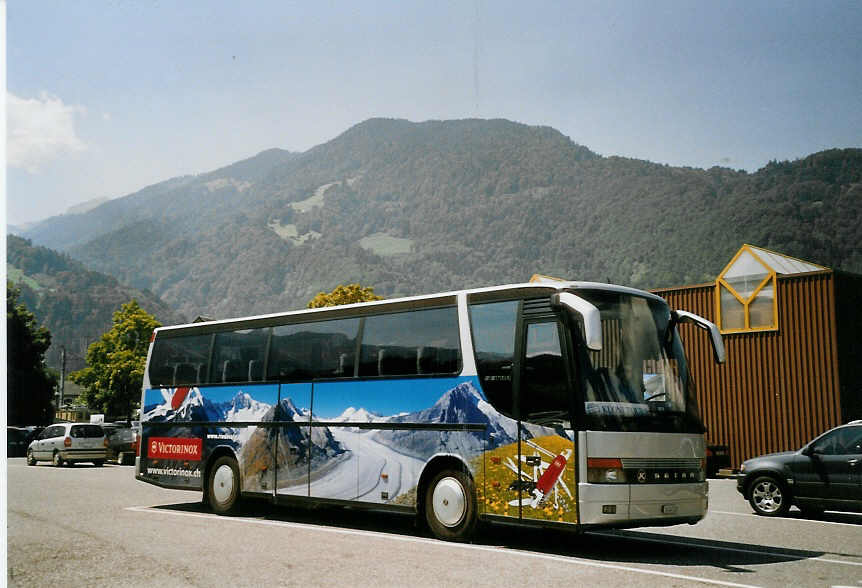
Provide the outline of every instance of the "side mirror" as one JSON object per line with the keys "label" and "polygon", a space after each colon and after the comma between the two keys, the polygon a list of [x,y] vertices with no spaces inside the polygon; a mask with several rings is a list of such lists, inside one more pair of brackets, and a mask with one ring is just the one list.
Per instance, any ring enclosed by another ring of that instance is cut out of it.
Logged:
{"label": "side mirror", "polygon": [[802,450],[802,454],[807,456],[811,458],[817,458],[822,453],[816,450],[815,445],[812,444],[806,447]]}
{"label": "side mirror", "polygon": [[602,338],[601,319],[600,312],[596,306],[586,300],[568,292],[561,292],[551,295],[551,302],[552,306],[558,307],[562,306],[582,317],[584,326],[586,344],[589,349],[595,351],[600,351],[602,348]]}
{"label": "side mirror", "polygon": [[686,311],[676,310],[671,313],[676,323],[692,323],[697,327],[706,330],[709,334],[712,345],[716,363],[723,364],[726,360],[726,355],[722,337],[719,330],[715,324],[700,316]]}

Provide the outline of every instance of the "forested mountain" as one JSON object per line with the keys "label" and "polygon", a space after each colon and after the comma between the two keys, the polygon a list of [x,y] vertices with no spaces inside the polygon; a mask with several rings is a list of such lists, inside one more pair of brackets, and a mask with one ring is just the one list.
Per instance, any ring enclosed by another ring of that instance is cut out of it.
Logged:
{"label": "forested mountain", "polygon": [[134,298],[148,312],[165,325],[184,321],[183,317],[152,293],[124,286],[112,277],[89,270],[81,263],[45,247],[35,246],[29,241],[12,235],[7,235],[7,276],[21,291],[20,301],[35,315],[39,324],[48,328],[52,337],[52,343],[46,356],[48,366],[60,369],[60,348],[65,346],[67,350],[67,370],[82,369],[88,345],[99,338],[101,334],[111,328],[113,314],[123,304]]}
{"label": "forested mountain", "polygon": [[535,272],[575,279],[608,281],[650,289],[713,280],[744,241],[831,267],[862,273],[862,149],[828,150],[794,162],[774,162],[753,174],[717,167],[708,170],[670,167],[639,160],[599,156],[551,128],[528,126],[499,119],[416,122],[371,118],[329,142],[299,154],[274,149],[208,174],[169,180],[79,214],[50,218],[24,233],[33,240],[58,249],[133,286],[151,290],[188,317],[200,314],[223,317],[301,308],[316,292],[358,280],[386,297],[527,280]]}

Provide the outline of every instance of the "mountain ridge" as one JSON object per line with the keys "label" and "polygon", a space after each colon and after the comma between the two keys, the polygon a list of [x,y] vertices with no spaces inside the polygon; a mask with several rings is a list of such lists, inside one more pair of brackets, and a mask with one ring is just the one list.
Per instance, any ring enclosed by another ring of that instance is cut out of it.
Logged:
{"label": "mountain ridge", "polygon": [[37,321],[51,332],[53,342],[46,355],[46,363],[59,371],[61,348],[67,349],[67,371],[83,368],[88,346],[111,328],[113,313],[134,298],[143,309],[152,314],[162,323],[167,324],[186,320],[151,291],[130,286],[120,282],[113,277],[90,269],[80,262],[48,248],[34,245],[28,240],[12,235],[7,235],[7,276],[21,291],[20,301],[35,314]]}
{"label": "mountain ridge", "polygon": [[530,126],[501,119],[414,122],[377,118],[361,122],[333,139],[299,154],[274,149],[203,175],[170,179],[73,217],[48,219],[24,234],[136,287],[150,289],[183,314],[225,317],[281,311],[301,307],[317,292],[358,280],[386,297],[522,281],[534,273],[651,288],[711,281],[744,241],[837,269],[862,273],[862,149],[832,149],[792,162],[771,162],[753,174],[724,168],[683,168],[620,157],[598,155],[551,128]]}

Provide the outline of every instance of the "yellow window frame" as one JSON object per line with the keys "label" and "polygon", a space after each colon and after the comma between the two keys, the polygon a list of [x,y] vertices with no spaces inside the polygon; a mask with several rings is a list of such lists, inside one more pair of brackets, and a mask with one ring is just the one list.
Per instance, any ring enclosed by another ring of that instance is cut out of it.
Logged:
{"label": "yellow window frame", "polygon": [[[715,293],[716,314],[720,331],[723,334],[732,333],[778,331],[778,303],[777,272],[767,264],[746,244],[737,253],[724,269],[716,280]],[[723,278],[745,250],[754,257],[764,268],[768,270],[768,274],[747,299],[742,298],[736,290]],[[763,327],[751,327],[750,322],[750,313],[749,306],[763,289],[771,283],[773,290],[772,326]],[[722,286],[743,305],[744,327],[740,328],[727,329],[723,327],[721,312],[721,290]]]}

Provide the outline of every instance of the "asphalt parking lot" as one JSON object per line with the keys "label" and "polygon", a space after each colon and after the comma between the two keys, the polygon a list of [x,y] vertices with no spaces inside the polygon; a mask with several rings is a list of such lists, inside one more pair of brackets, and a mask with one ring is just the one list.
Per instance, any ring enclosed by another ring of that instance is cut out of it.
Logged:
{"label": "asphalt parking lot", "polygon": [[10,586],[82,586],[105,585],[150,586],[271,585],[288,586],[429,586],[578,585],[683,586],[708,584],[730,586],[862,586],[862,515],[828,513],[820,520],[805,519],[795,510],[785,519],[768,519],[754,515],[730,479],[710,481],[710,514],[698,525],[578,534],[484,525],[472,544],[462,545],[435,541],[408,516],[330,508],[310,510],[250,503],[240,517],[216,517],[202,507],[199,493],[167,490],[135,481],[132,467],[122,466],[55,468],[45,463],[29,468],[21,457],[8,460],[7,579]]}

